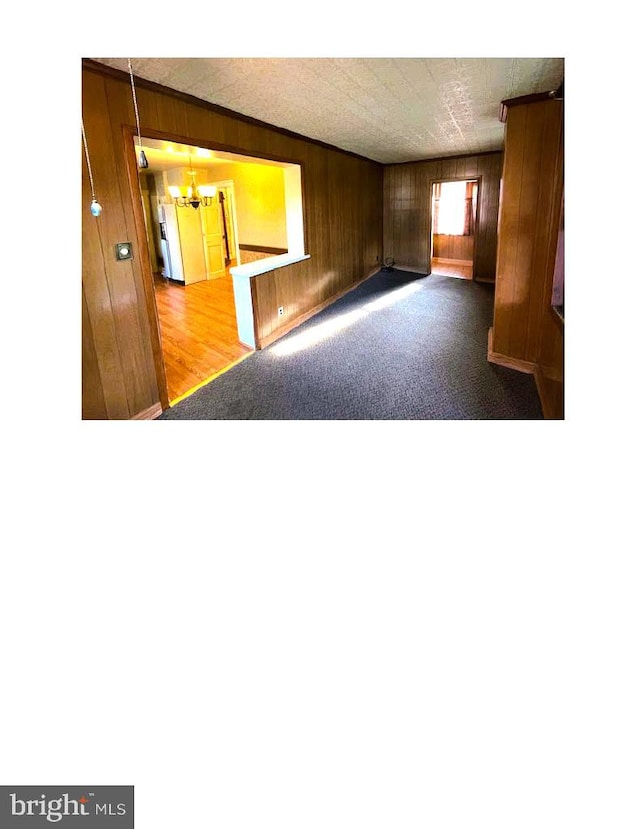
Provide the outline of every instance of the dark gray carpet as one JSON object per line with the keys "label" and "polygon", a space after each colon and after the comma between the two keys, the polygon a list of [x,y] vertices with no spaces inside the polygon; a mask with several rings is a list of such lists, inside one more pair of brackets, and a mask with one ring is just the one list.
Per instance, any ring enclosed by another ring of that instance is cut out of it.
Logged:
{"label": "dark gray carpet", "polygon": [[[533,377],[487,362],[487,332],[492,323],[493,286],[437,275],[425,276],[399,271],[379,273],[271,346],[256,353],[164,413],[158,420],[251,419],[269,420],[424,419],[543,419]],[[318,343],[309,344],[315,333],[324,336]]]}

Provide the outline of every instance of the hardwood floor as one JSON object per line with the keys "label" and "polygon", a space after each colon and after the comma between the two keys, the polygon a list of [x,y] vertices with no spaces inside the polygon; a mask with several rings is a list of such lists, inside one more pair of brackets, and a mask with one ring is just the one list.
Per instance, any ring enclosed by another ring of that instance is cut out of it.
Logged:
{"label": "hardwood floor", "polygon": [[473,266],[465,264],[461,261],[460,263],[455,263],[449,260],[443,261],[433,256],[432,261],[432,273],[466,279],[473,279]]}
{"label": "hardwood floor", "polygon": [[232,278],[228,273],[224,277],[200,282],[185,286],[171,282],[158,275],[154,276],[155,295],[160,326],[169,397],[171,403],[252,351],[249,347],[240,343],[237,334]]}

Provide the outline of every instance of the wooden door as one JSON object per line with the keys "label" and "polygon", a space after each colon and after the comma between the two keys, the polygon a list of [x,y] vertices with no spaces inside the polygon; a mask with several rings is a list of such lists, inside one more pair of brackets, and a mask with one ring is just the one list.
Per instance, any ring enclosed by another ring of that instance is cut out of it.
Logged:
{"label": "wooden door", "polygon": [[207,278],[204,253],[202,246],[202,235],[200,221],[195,210],[190,207],[176,207],[176,214],[178,222],[183,275],[185,284],[191,284],[195,282],[202,281]]}
{"label": "wooden door", "polygon": [[207,279],[214,279],[225,275],[225,251],[222,220],[218,201],[216,197],[213,203],[210,207],[200,206],[204,247],[206,259]]}

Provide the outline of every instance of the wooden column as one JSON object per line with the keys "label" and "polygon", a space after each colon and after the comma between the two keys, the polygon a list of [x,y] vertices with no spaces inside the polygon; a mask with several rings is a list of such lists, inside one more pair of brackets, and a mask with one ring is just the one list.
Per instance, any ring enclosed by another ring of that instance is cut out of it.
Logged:
{"label": "wooden column", "polygon": [[493,326],[489,333],[488,360],[536,375],[538,387],[546,417],[562,417],[562,393],[546,388],[546,381],[563,384],[562,325],[557,324],[552,305],[552,287],[563,193],[563,103],[555,98],[542,96],[538,100],[506,102],[507,120],[501,197],[499,210],[495,300]]}

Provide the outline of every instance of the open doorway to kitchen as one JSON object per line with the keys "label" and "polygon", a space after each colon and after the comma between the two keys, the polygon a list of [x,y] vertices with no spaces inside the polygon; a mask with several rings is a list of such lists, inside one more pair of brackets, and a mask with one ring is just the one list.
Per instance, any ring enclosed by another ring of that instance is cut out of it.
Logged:
{"label": "open doorway to kitchen", "polygon": [[432,187],[431,218],[431,273],[466,279],[473,279],[473,270],[479,181],[476,179],[436,181]]}
{"label": "open doorway to kitchen", "polygon": [[149,166],[138,172],[153,281],[153,292],[159,326],[169,405],[174,404],[251,354],[253,349],[239,339],[233,278],[230,269],[237,265],[285,253],[290,249],[291,219],[287,215],[287,170],[296,168],[300,179],[299,165],[188,145],[158,138],[142,137],[142,145]]}

